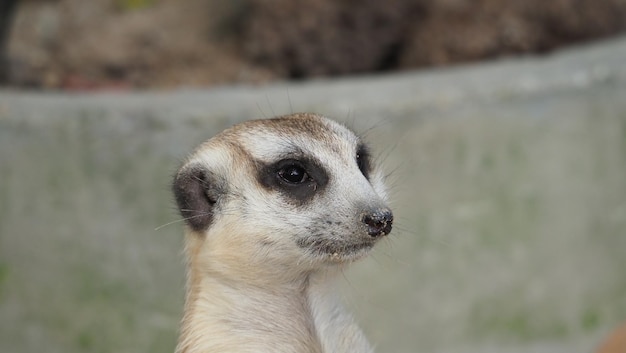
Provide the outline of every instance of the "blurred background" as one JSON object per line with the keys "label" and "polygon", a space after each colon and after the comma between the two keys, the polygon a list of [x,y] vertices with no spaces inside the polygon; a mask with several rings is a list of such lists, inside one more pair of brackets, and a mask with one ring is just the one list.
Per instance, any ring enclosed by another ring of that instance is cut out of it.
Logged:
{"label": "blurred background", "polygon": [[89,0],[3,0],[0,26],[4,32],[0,37],[5,51],[4,75],[8,84],[21,87],[75,89],[98,88],[168,88],[180,86],[205,86],[236,82],[261,83],[279,79],[295,79],[414,69],[537,53],[546,53],[556,48],[616,34],[626,30],[626,5],[623,0],[559,0],[555,1],[529,0],[392,0],[384,2],[373,0],[326,0],[304,1],[274,0]]}
{"label": "blurred background", "polygon": [[175,169],[194,146],[236,122],[300,111],[318,112],[343,122],[365,136],[390,174],[389,183],[396,219],[393,233],[372,254],[346,272],[342,287],[346,302],[379,352],[593,353],[609,332],[626,320],[626,4],[621,0],[394,0],[390,1],[350,0],[281,1],[255,0],[3,0],[0,4],[0,314],[0,352],[173,352],[183,303],[182,227],[168,187]]}

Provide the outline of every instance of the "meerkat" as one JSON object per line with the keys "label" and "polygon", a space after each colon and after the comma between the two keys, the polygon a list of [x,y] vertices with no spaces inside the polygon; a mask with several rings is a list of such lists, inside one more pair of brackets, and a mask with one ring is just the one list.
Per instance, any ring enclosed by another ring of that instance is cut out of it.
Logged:
{"label": "meerkat", "polygon": [[393,215],[387,204],[382,172],[374,165],[368,148],[362,140],[345,126],[319,115],[303,113],[270,119],[249,121],[233,126],[202,144],[187,159],[175,175],[173,187],[176,203],[185,222],[185,252],[187,263],[187,291],[176,353],[222,352],[260,352],[309,353],[372,352],[371,346],[353,319],[342,307],[335,286],[335,279],[346,265],[366,255],[379,240],[391,232]]}

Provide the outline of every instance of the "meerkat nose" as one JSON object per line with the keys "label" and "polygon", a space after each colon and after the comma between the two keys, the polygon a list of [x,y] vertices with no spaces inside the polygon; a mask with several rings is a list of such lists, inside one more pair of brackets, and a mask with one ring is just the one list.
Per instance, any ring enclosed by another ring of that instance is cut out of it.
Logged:
{"label": "meerkat nose", "polygon": [[376,237],[389,234],[392,228],[393,219],[393,215],[391,210],[387,208],[379,208],[363,215],[362,218],[362,222],[366,224],[368,229],[368,234],[373,237]]}

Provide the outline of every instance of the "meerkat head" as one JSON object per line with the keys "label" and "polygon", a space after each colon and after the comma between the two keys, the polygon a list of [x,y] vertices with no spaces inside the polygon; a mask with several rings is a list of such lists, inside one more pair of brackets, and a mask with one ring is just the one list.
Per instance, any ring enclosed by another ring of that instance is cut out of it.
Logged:
{"label": "meerkat head", "polygon": [[374,164],[367,146],[352,132],[342,125],[318,115],[308,114],[295,114],[272,119],[251,121],[236,125],[202,144],[187,160],[176,174],[173,189],[179,210],[186,222],[188,237],[192,243],[191,255],[211,261],[233,262],[243,270],[281,264],[290,268],[316,268],[354,260],[366,254],[379,239],[391,232],[393,217],[392,212],[387,206],[382,174]]}

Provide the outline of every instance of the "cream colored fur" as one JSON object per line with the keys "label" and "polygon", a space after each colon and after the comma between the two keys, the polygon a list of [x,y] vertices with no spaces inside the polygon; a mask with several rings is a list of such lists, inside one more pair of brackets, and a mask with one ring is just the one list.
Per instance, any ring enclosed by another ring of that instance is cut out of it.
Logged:
{"label": "cream colored fur", "polygon": [[[255,121],[235,126],[200,146],[181,168],[179,175],[194,166],[207,169],[227,186],[216,205],[210,227],[206,230],[199,231],[187,226],[185,240],[185,252],[187,260],[187,293],[177,353],[237,352],[316,353],[372,352],[371,346],[352,318],[342,307],[335,286],[335,281],[344,266],[367,254],[370,248],[349,248],[367,239],[359,220],[363,205],[384,206],[385,193],[380,172],[375,168],[368,179],[362,175],[354,161],[355,150],[359,140],[354,134],[339,124],[315,115],[304,114],[287,118],[306,122],[305,127],[285,127],[279,123]],[[326,190],[303,205],[295,206],[278,193],[261,186],[255,176],[260,163],[269,163],[290,153],[311,156],[321,164],[330,176]],[[311,231],[318,229],[327,244],[345,244],[330,253],[315,252],[297,245],[297,240],[312,236]]]}

